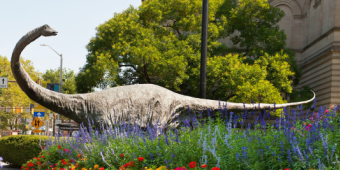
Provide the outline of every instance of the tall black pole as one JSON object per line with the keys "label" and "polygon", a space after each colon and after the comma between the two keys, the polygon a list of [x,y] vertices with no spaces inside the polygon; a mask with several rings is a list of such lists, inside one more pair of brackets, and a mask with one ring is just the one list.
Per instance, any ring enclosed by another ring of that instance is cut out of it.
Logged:
{"label": "tall black pole", "polygon": [[201,41],[201,62],[200,79],[200,98],[206,98],[206,72],[207,54],[207,43],[208,25],[208,0],[203,0],[202,11],[202,31],[201,36],[202,34]]}

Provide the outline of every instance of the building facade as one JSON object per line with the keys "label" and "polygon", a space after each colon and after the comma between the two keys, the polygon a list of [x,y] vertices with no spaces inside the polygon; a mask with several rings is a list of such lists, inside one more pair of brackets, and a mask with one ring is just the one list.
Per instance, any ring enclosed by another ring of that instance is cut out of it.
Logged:
{"label": "building facade", "polygon": [[280,26],[285,32],[287,36],[287,47],[296,51],[296,59],[298,64],[302,69],[302,75],[297,89],[299,89],[306,85],[310,86],[316,93],[317,99],[317,106],[324,105],[336,104],[340,103],[340,0],[269,0],[269,3],[273,6],[279,8],[284,11],[286,15],[282,19],[279,24]]}

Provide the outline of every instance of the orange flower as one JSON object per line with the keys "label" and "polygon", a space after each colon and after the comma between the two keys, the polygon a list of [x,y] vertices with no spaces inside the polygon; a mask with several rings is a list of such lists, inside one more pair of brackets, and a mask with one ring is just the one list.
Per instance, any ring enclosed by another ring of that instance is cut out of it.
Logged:
{"label": "orange flower", "polygon": [[134,167],[135,165],[136,164],[132,161],[130,161],[129,164],[130,167]]}
{"label": "orange flower", "polygon": [[83,156],[80,154],[78,154],[78,158],[81,158]]}

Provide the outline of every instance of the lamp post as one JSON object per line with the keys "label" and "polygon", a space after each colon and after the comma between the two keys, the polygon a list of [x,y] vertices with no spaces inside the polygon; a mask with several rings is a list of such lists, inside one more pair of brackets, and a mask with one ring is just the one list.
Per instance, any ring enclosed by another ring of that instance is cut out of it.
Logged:
{"label": "lamp post", "polygon": [[[56,53],[60,56],[60,75],[59,88],[59,92],[62,93],[62,61],[63,59],[62,54],[60,54],[51,47],[50,46],[45,44],[41,44],[41,46],[46,46],[50,48]],[[54,116],[53,127],[53,136],[55,136],[55,118]],[[60,116],[58,114],[58,120],[60,120]]]}
{"label": "lamp post", "polygon": [[207,56],[207,43],[208,25],[208,4],[209,4],[208,0],[203,0],[202,9],[202,24],[201,43],[201,60],[200,79],[200,98],[206,98],[206,74]]}
{"label": "lamp post", "polygon": [[56,53],[60,56],[60,80],[59,84],[60,88],[59,86],[59,92],[62,93],[62,61],[63,59],[62,54],[60,54],[53,49],[53,48],[48,45],[44,44],[41,44],[41,46],[48,46],[50,48]]}

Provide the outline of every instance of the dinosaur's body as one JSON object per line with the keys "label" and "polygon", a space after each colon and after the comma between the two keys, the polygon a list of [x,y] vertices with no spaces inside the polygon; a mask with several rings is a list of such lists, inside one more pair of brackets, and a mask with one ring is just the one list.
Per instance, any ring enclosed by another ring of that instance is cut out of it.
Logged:
{"label": "dinosaur's body", "polygon": [[[26,46],[42,35],[47,36],[56,35],[57,32],[52,29],[47,24],[26,34],[17,44],[12,55],[11,65],[13,74],[22,90],[33,100],[53,111],[72,119],[78,123],[86,123],[89,118],[98,121],[99,119],[106,120],[110,123],[110,117],[114,117],[128,121],[128,116],[133,121],[139,118],[143,121],[139,125],[145,128],[147,123],[155,124],[158,120],[162,124],[166,123],[170,124],[175,117],[180,114],[189,107],[193,110],[205,110],[208,108],[215,109],[219,109],[219,101],[195,98],[178,94],[159,86],[151,84],[142,84],[116,87],[101,91],[85,94],[75,94],[71,95],[54,92],[40,86],[31,79],[20,64],[19,59],[21,53]],[[227,109],[254,109],[259,104],[245,104],[241,103],[221,102],[221,104],[226,104]],[[313,98],[307,101],[292,103],[280,104],[276,104],[275,108],[280,108],[288,106],[298,105],[310,102],[315,98],[315,93]],[[262,109],[274,108],[274,104],[261,104]]]}

